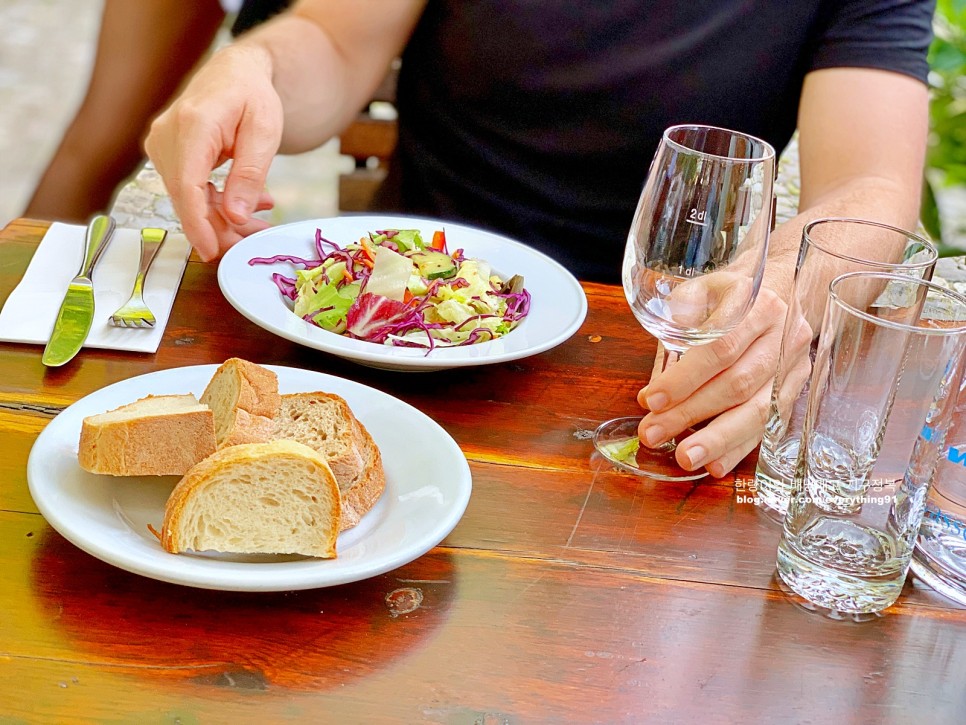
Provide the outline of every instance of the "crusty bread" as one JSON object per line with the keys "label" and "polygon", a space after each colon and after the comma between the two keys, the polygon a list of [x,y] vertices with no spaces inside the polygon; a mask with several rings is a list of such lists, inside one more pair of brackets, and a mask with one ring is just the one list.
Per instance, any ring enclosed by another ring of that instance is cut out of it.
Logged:
{"label": "crusty bread", "polygon": [[161,536],[162,547],[173,554],[190,550],[245,553],[298,554],[322,558],[336,557],[336,542],[340,527],[340,498],[335,478],[323,457],[309,447],[294,441],[279,440],[266,443],[242,444],[223,448],[193,467],[176,486],[167,502]]}
{"label": "crusty bread", "polygon": [[282,395],[279,411],[275,421],[273,438],[296,440],[314,449],[325,457],[342,490],[362,473],[364,464],[363,453],[359,446],[355,426],[355,419],[346,401],[338,395],[319,391]]}
{"label": "crusty bread", "polygon": [[277,375],[264,367],[238,358],[230,358],[216,370],[201,397],[201,402],[209,406],[214,414],[216,439],[219,448],[245,443],[267,442],[272,439],[274,420],[280,404]]}
{"label": "crusty bread", "polygon": [[345,400],[334,394],[317,391],[313,392],[283,395],[274,433],[276,439],[295,440],[310,446],[326,458],[336,477],[342,496],[342,531],[355,525],[372,507],[385,489],[385,478],[379,449],[364,426],[356,419]]}
{"label": "crusty bread", "polygon": [[216,444],[214,420],[211,410],[192,395],[149,396],[104,413],[87,417],[82,422],[78,454],[79,465],[86,471],[117,476],[162,475],[183,475],[194,465],[215,451]]}
{"label": "crusty bread", "polygon": [[358,524],[362,517],[371,510],[382,494],[385,488],[385,475],[380,450],[362,423],[356,420],[355,425],[357,439],[361,442],[361,446],[365,462],[361,474],[350,482],[346,489],[342,491],[342,513],[341,530],[345,530]]}

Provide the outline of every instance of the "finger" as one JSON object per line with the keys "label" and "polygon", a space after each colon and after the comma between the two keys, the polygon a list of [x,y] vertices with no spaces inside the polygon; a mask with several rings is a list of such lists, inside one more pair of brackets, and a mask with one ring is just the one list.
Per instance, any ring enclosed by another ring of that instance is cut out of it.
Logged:
{"label": "finger", "polygon": [[723,478],[747,457],[749,453],[755,450],[761,441],[761,435],[750,437],[735,446],[724,456],[704,466],[711,476],[718,478]]}
{"label": "finger", "polygon": [[673,364],[680,356],[676,353],[668,354],[663,344],[658,341],[647,385],[638,392],[637,401],[642,408],[649,410],[646,400],[650,382],[656,380],[663,370]]}
{"label": "finger", "polygon": [[654,447],[661,444],[697,423],[709,419],[750,400],[763,388],[771,391],[776,370],[780,331],[774,328],[766,334],[756,339],[736,363],[715,377],[681,402],[660,412],[651,412],[643,417],[640,427],[644,444]]}
{"label": "finger", "polygon": [[734,364],[754,341],[775,321],[776,312],[771,305],[763,305],[760,309],[752,311],[743,323],[729,333],[710,343],[692,348],[674,365],[667,368],[654,380],[649,383],[646,395],[646,405],[649,410],[659,412],[679,403],[714,377]]}
{"label": "finger", "polygon": [[733,328],[737,322],[744,319],[754,300],[754,281],[750,278],[743,275],[733,275],[725,284],[713,289],[709,293],[709,299],[708,304],[712,312],[700,326],[703,330],[717,330]]}
{"label": "finger", "polygon": [[687,470],[695,470],[701,467],[716,464],[709,472],[718,477],[722,476],[742,459],[761,438],[767,413],[771,386],[765,385],[747,402],[721,414],[706,426],[679,442],[675,453],[678,463]]}
{"label": "finger", "polygon": [[263,190],[256,203],[255,212],[264,211],[274,208],[275,204],[273,197],[267,190]]}
{"label": "finger", "polygon": [[245,223],[256,209],[264,191],[267,175],[273,158],[279,147],[281,139],[281,110],[264,105],[256,109],[246,108],[237,130],[234,148],[234,159],[225,183],[225,213],[230,220],[237,224]]}
{"label": "finger", "polygon": [[178,132],[172,132],[173,124],[164,113],[155,123],[149,136],[145,142],[145,149],[162,178],[186,237],[202,258],[207,261],[215,257],[218,251],[218,241],[210,218],[212,210],[208,203],[207,181],[215,159],[220,152],[212,149],[220,148],[220,143],[207,132],[194,130],[198,127],[189,116],[176,119]]}
{"label": "finger", "polygon": [[189,242],[197,251],[203,261],[210,261],[218,256],[219,246],[218,236],[211,218],[217,214],[214,209],[210,206],[204,190],[191,187],[181,189],[180,197],[176,200],[172,193],[172,202],[179,219],[184,233]]}
{"label": "finger", "polygon": [[217,190],[213,184],[209,184],[208,189],[209,204],[213,210],[212,221],[219,244],[216,257],[220,257],[227,250],[243,238],[253,233],[271,227],[270,223],[252,216],[242,224],[233,224],[223,213],[223,194]]}

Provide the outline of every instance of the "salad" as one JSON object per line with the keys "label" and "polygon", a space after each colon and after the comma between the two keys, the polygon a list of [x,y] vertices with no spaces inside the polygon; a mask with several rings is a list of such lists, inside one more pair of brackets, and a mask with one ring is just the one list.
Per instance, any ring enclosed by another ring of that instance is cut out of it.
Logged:
{"label": "salad", "polygon": [[282,295],[293,303],[295,315],[323,329],[353,338],[381,344],[426,348],[428,352],[437,347],[462,346],[496,339],[512,331],[528,314],[531,299],[519,275],[504,280],[493,272],[485,260],[466,258],[461,248],[449,253],[444,230],[435,231],[428,245],[416,229],[389,229],[376,231],[342,247],[324,237],[318,228],[315,237],[316,258],[308,259],[290,255],[252,258],[248,265],[287,263],[295,265],[294,278],[276,272],[271,276]]}

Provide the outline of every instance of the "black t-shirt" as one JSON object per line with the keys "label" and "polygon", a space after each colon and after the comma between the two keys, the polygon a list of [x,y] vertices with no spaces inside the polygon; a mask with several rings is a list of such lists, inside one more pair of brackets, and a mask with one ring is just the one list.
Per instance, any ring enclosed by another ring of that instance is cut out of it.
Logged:
{"label": "black t-shirt", "polygon": [[867,67],[896,71],[925,81],[934,0],[691,0],[687,2],[623,0],[430,0],[404,53],[398,87],[400,142],[379,202],[381,207],[463,221],[503,233],[545,251],[583,279],[616,281],[626,235],[653,154],[664,128],[679,123],[707,123],[761,136],[781,151],[795,130],[800,92],[806,72],[827,67]]}
{"label": "black t-shirt", "polygon": [[293,0],[244,0],[230,28],[231,35],[236,37],[284,11],[292,4]]}

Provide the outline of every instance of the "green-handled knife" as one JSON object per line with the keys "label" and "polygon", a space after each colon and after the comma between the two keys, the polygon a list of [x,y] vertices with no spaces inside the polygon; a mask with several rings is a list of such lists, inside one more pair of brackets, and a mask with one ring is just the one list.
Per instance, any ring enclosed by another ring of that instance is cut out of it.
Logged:
{"label": "green-handled knife", "polygon": [[94,296],[91,275],[95,265],[114,234],[116,224],[112,217],[105,215],[99,215],[90,220],[86,232],[84,260],[78,273],[71,281],[58,313],[49,341],[43,353],[42,361],[44,365],[53,367],[60,366],[72,359],[81,348],[90,330],[94,313]]}

